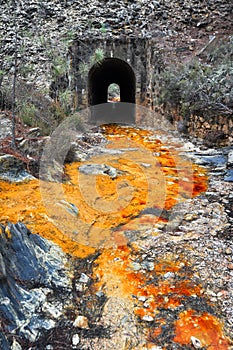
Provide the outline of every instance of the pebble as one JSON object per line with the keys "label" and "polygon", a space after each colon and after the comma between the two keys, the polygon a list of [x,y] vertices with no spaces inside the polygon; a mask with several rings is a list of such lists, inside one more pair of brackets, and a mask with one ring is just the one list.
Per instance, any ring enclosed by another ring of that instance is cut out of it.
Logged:
{"label": "pebble", "polygon": [[202,345],[199,339],[193,336],[192,335],[190,339],[191,341],[191,342],[195,349],[201,349],[202,347]]}
{"label": "pebble", "polygon": [[232,253],[232,249],[228,247],[225,251],[226,256],[227,255],[231,255]]}
{"label": "pebble", "polygon": [[198,218],[198,215],[196,213],[192,213],[190,214],[186,214],[184,217],[185,220],[187,221],[191,221]]}
{"label": "pebble", "polygon": [[176,277],[174,276],[176,275],[172,272],[168,272],[164,274],[164,279],[168,279]]}
{"label": "pebble", "polygon": [[88,320],[85,316],[79,315],[79,317],[78,315],[73,323],[73,326],[76,327],[84,329],[89,329]]}
{"label": "pebble", "polygon": [[85,283],[75,283],[75,285],[76,291],[80,292],[84,292],[88,287]]}
{"label": "pebble", "polygon": [[228,162],[227,160],[228,165],[233,165],[233,150],[231,150],[228,154]]}
{"label": "pebble", "polygon": [[227,291],[223,290],[219,292],[218,291],[217,296],[219,298],[226,297],[228,293]]}
{"label": "pebble", "polygon": [[11,347],[11,350],[22,350],[22,348],[20,344],[14,339]]}
{"label": "pebble", "polygon": [[149,271],[153,271],[154,269],[154,262],[148,261],[143,261],[141,264],[141,266],[142,268],[147,270]]}
{"label": "pebble", "polygon": [[146,163],[141,163],[141,165],[145,168],[149,168],[153,165]]}
{"label": "pebble", "polygon": [[78,334],[74,334],[72,338],[72,344],[75,346],[79,344],[80,340],[80,338]]}
{"label": "pebble", "polygon": [[229,270],[233,270],[233,263],[228,264],[227,266]]}
{"label": "pebble", "polygon": [[146,301],[146,297],[144,296],[139,296],[138,299],[139,301],[144,302]]}
{"label": "pebble", "polygon": [[131,265],[131,266],[134,271],[137,271],[141,270],[142,267],[141,264],[140,264],[136,262],[132,262]]}
{"label": "pebble", "polygon": [[152,322],[154,319],[152,316],[146,315],[142,317],[142,320],[148,322]]}
{"label": "pebble", "polygon": [[87,284],[88,283],[90,279],[85,273],[81,273],[81,275],[79,279],[80,284],[81,283],[83,283]]}

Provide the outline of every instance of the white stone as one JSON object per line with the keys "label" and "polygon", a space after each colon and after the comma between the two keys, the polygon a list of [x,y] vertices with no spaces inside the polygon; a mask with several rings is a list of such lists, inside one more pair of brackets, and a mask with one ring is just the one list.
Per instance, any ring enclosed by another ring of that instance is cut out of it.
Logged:
{"label": "white stone", "polygon": [[199,349],[202,348],[202,345],[199,339],[193,336],[192,335],[190,339],[191,341],[191,342],[195,349]]}
{"label": "white stone", "polygon": [[50,303],[46,302],[43,304],[42,311],[43,311],[49,314],[49,316],[51,316],[56,319],[57,318],[59,318],[62,314],[61,309],[62,311],[62,305],[54,305]]}
{"label": "white stone", "polygon": [[0,305],[3,305],[8,306],[10,303],[10,299],[7,297],[4,298],[0,300]]}
{"label": "white stone", "polygon": [[79,279],[79,282],[82,283],[88,283],[88,282],[90,279],[86,274],[82,273],[81,274],[81,275]]}
{"label": "white stone", "polygon": [[165,279],[174,278],[175,274],[172,272],[168,272],[164,274],[164,277]]}
{"label": "white stone", "polygon": [[142,166],[146,168],[149,168],[153,165],[146,163],[141,163]]}
{"label": "white stone", "polygon": [[75,346],[79,344],[80,340],[80,338],[78,334],[74,334],[72,338],[72,344]]}
{"label": "white stone", "polygon": [[146,315],[145,316],[144,315],[142,319],[144,320],[142,321],[152,322],[154,319],[152,316]]}
{"label": "white stone", "polygon": [[228,164],[233,164],[233,150],[231,150],[228,154]]}
{"label": "white stone", "polygon": [[22,348],[20,344],[14,339],[11,347],[11,350],[22,350]]}

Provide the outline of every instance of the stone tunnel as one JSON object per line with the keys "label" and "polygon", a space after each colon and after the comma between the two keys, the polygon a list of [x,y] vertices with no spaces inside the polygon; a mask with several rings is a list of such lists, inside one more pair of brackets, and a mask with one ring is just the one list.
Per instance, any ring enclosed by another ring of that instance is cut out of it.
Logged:
{"label": "stone tunnel", "polygon": [[[131,123],[135,123],[135,107],[136,81],[135,74],[131,66],[126,62],[118,58],[106,58],[100,63],[96,64],[90,69],[88,77],[88,103],[91,108],[91,119],[93,122],[98,121],[112,122]],[[120,87],[120,102],[108,102],[108,87],[114,83]]]}
{"label": "stone tunnel", "polygon": [[[157,95],[157,84],[156,75],[160,71],[161,61],[161,55],[157,48],[155,43],[143,38],[132,38],[122,37],[109,39],[102,38],[87,38],[84,40],[75,40],[70,50],[73,72],[72,85],[76,94],[76,104],[80,109],[91,108],[90,118],[92,122],[100,122],[102,121],[111,122],[133,123],[137,117],[135,112],[137,104],[153,110],[154,104]],[[97,49],[103,50],[105,59],[99,64],[92,66],[89,71],[87,76],[82,75],[80,67],[82,63],[90,62],[93,55]],[[119,86],[120,94],[119,99],[121,103],[108,103],[108,87],[114,83]]]}

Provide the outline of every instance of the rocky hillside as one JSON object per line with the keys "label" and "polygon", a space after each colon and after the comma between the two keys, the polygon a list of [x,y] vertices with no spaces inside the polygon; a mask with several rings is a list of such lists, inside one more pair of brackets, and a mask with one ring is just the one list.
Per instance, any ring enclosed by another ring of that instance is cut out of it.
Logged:
{"label": "rocky hillside", "polygon": [[[38,180],[40,159],[44,143],[49,137],[42,137],[40,128],[26,127],[26,121],[16,117],[16,137],[17,151],[11,148],[11,112],[0,112],[0,350],[108,350],[185,349],[233,350],[233,245],[232,241],[233,207],[233,152],[231,147],[208,149],[201,141],[197,146],[191,142],[180,140],[176,132],[157,133],[140,128],[116,127],[93,128],[84,133],[78,121],[77,134],[73,129],[71,147],[63,165],[54,160],[47,169],[50,176]],[[140,1],[54,0],[0,0],[1,9],[0,30],[0,109],[2,87],[10,86],[14,66],[18,67],[17,102],[29,122],[36,109],[40,112],[40,118],[48,118],[47,113],[53,102],[48,93],[53,74],[62,75],[62,57],[66,58],[73,40],[85,42],[86,38],[104,41],[108,38],[135,37],[155,40],[168,62],[178,58],[185,59],[199,51],[215,36],[231,35],[232,2],[228,0],[183,1],[177,0]],[[58,199],[55,184],[61,186],[65,196]],[[114,203],[120,197],[119,207],[105,208],[106,203]],[[53,116],[59,122],[58,109],[53,109]],[[162,198],[165,204],[158,211],[158,203]],[[157,164],[161,164],[162,178],[161,182]],[[93,186],[91,173],[99,180]],[[35,94],[35,85],[42,87]],[[184,170],[193,168],[193,175]],[[52,193],[44,202],[45,193]],[[26,95],[27,110],[23,104]],[[48,212],[54,205],[55,211]]]}
{"label": "rocky hillside", "polygon": [[35,33],[39,30],[43,33],[49,33],[55,36],[61,36],[71,29],[80,38],[99,36],[101,33],[107,36],[131,35],[149,38],[155,36],[159,31],[167,35],[173,35],[179,33],[183,33],[192,28],[204,28],[208,32],[227,30],[231,30],[232,3],[226,0],[208,0],[204,2],[195,0],[189,1],[165,1],[167,0],[153,1],[146,0],[144,1],[104,1],[98,0],[94,1],[58,0],[53,1],[49,0],[39,1],[19,0],[15,6],[9,4],[9,2],[1,1],[2,18],[0,30],[4,37],[4,41],[8,43],[12,33],[12,19],[14,12],[17,14],[17,21],[19,26],[31,33]]}
{"label": "rocky hillside", "polygon": [[159,37],[159,41],[164,43],[167,41],[178,44],[189,37],[191,43],[196,40],[208,41],[209,35],[222,34],[227,34],[231,32],[232,20],[232,4],[229,0],[187,1],[167,1],[163,0],[157,1],[109,1],[57,0],[53,1],[49,0],[40,1],[20,0],[14,6],[14,2],[0,1],[1,9],[0,34],[1,41],[0,56],[2,65],[9,68],[12,60],[6,58],[14,52],[14,36],[16,27],[18,34],[18,41],[22,43],[24,48],[20,54],[21,59],[27,56],[29,64],[35,64],[46,61],[45,37],[62,48],[61,42],[64,37],[72,38],[76,37],[81,40],[88,38],[108,38],[126,36],[132,37],[155,38]]}

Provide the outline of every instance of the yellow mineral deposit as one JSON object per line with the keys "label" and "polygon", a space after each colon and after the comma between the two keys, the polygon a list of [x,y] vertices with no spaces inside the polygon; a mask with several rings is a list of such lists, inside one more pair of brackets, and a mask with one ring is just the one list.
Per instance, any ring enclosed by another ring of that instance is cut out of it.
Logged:
{"label": "yellow mineral deposit", "polygon": [[[62,184],[46,183],[48,196],[44,204],[41,194],[39,180],[34,180],[18,184],[0,181],[0,219],[3,224],[20,221],[26,224],[31,231],[55,242],[66,252],[78,257],[84,257],[94,252],[102,243],[105,247],[96,262],[94,274],[98,281],[95,286],[96,290],[104,289],[108,296],[123,296],[129,300],[136,315],[141,318],[145,316],[157,318],[158,306],[165,308],[175,308],[181,304],[184,296],[200,295],[201,287],[193,284],[189,278],[174,283],[161,279],[159,284],[145,283],[145,276],[142,272],[136,271],[132,268],[132,249],[127,246],[127,240],[123,233],[125,228],[140,229],[141,225],[150,225],[154,228],[158,222],[166,222],[166,218],[159,216],[138,215],[143,209],[150,208],[170,210],[176,203],[199,194],[207,189],[207,177],[204,169],[180,157],[175,145],[167,147],[150,131],[129,127],[123,127],[115,125],[104,125],[103,130],[109,141],[108,149],[120,149],[121,153],[117,155],[111,152],[101,156],[97,156],[83,163],[106,164],[115,168],[119,175],[115,179],[105,175],[91,176],[79,173],[77,169],[82,163],[74,163],[67,165],[65,171],[70,180]],[[183,344],[190,344],[191,336],[196,337],[205,348],[218,350],[227,349],[228,344],[223,335],[221,327],[216,318],[206,313],[202,314],[197,314],[192,310],[182,312],[174,325],[175,329],[175,336],[174,341]],[[149,278],[168,272],[179,273],[181,266],[168,260],[157,262]],[[148,330],[148,348],[150,348],[151,338],[155,339],[161,332],[161,325],[166,323],[166,320],[158,320],[160,326]],[[70,214],[64,207],[64,203],[72,203],[78,210],[78,214]],[[132,300],[132,295],[148,299],[146,308]],[[124,229],[111,234],[119,225]],[[57,185],[62,196],[56,197]]]}
{"label": "yellow mineral deposit", "polygon": [[179,319],[175,323],[175,335],[174,341],[184,345],[189,345],[192,341],[199,340],[201,348],[207,348],[210,350],[222,350],[229,349],[229,344],[228,340],[224,337],[222,329],[222,325],[217,319],[217,318],[207,313],[198,313],[193,310],[186,310],[179,315]]}
{"label": "yellow mineral deposit", "polygon": [[[148,347],[151,341],[156,345],[156,338],[161,334],[163,325],[166,325],[166,319],[161,319],[159,315],[159,310],[174,309],[181,306],[186,297],[201,297],[203,292],[202,287],[193,283],[190,275],[185,278],[178,278],[182,276],[182,270],[184,266],[189,266],[187,262],[175,262],[169,259],[162,261],[156,261],[153,269],[147,275],[142,269],[138,271],[133,270],[134,259],[137,255],[136,248],[132,249],[123,245],[117,249],[104,250],[96,261],[97,266],[94,271],[94,275],[98,281],[95,286],[97,290],[104,291],[108,297],[129,298],[128,307],[142,320],[147,320],[150,318],[159,326],[151,327],[144,327],[148,329]],[[213,350],[225,350],[229,349],[229,341],[224,335],[222,325],[218,319],[212,315],[206,312],[197,312],[193,310],[187,310],[179,314],[179,319],[172,324],[169,324],[170,328],[175,328],[175,334],[174,341],[183,345],[192,345],[192,339],[198,339],[203,348],[207,348]],[[176,275],[175,279],[167,280],[162,277],[168,273],[172,273]],[[156,285],[149,281],[157,280]]]}
{"label": "yellow mineral deposit", "polygon": [[[102,175],[94,177],[88,176],[78,173],[79,162],[66,166],[66,172],[70,179],[66,184],[46,183],[45,187],[48,195],[46,209],[41,197],[39,180],[35,180],[17,184],[11,184],[3,181],[0,183],[1,199],[0,215],[1,213],[1,223],[22,221],[34,232],[54,241],[60,245],[64,250],[77,256],[89,254],[104,241],[112,245],[111,229],[120,225],[129,224],[145,207],[155,207],[160,210],[164,208],[169,210],[177,201],[189,196],[195,196],[207,189],[207,178],[203,169],[193,164],[193,171],[185,171],[191,165],[180,157],[175,150],[168,150],[160,141],[156,139],[151,131],[111,125],[104,127],[104,132],[110,141],[109,148],[126,150],[122,155],[108,155],[95,157],[88,162],[106,164],[114,167],[122,173],[115,179]],[[64,200],[75,205],[78,209],[79,213],[78,217],[73,216],[64,209],[60,203]],[[141,216],[137,224],[155,224],[166,219],[158,217]],[[55,197],[58,192],[62,193],[61,197]],[[175,167],[178,163],[180,171]],[[87,241],[86,237],[87,232],[89,236]]]}

